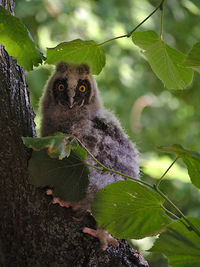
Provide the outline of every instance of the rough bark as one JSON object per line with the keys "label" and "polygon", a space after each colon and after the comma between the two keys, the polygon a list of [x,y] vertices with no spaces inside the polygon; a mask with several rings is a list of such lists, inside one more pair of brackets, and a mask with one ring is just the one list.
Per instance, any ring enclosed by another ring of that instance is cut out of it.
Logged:
{"label": "rough bark", "polygon": [[[30,105],[24,70],[16,64],[16,60],[12,59],[0,45],[0,145],[0,254],[0,266],[17,266],[21,267],[26,266],[40,266],[44,267],[49,266],[148,266],[141,255],[130,247],[122,240],[118,248],[109,247],[105,252],[101,251],[98,240],[81,232],[84,226],[95,228],[96,223],[90,213],[76,214],[70,209],[64,208],[51,204],[51,198],[45,195],[43,190],[30,185],[27,181],[27,162],[30,157],[31,151],[25,148],[21,140],[21,136],[35,136],[34,123],[34,113]],[[0,0],[0,5],[7,7],[7,0]],[[14,3],[10,0],[11,8],[13,10]]]}

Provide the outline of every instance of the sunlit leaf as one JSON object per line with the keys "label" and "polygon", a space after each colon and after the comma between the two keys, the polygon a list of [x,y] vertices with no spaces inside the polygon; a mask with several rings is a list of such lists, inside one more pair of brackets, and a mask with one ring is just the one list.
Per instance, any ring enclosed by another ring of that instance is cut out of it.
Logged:
{"label": "sunlit leaf", "polygon": [[28,166],[29,174],[29,182],[34,185],[38,187],[44,187],[48,186],[53,188],[53,196],[58,197],[64,201],[78,201],[85,198],[87,190],[89,183],[89,170],[84,160],[77,155],[73,150],[69,157],[65,157],[62,161],[54,158],[49,157],[46,150],[42,150],[40,151],[33,151],[32,156],[29,162],[29,168]]}
{"label": "sunlit leaf", "polygon": [[[159,238],[158,238],[153,246],[150,250],[152,252],[158,252],[162,253],[167,256],[170,265],[174,267],[200,267],[200,237],[193,231],[187,229],[180,220],[172,222],[169,226],[168,224],[166,231],[160,234]],[[187,218],[196,228],[200,233],[200,219],[194,218]]]}
{"label": "sunlit leaf", "polygon": [[193,70],[181,66],[185,58],[184,54],[168,45],[162,40],[158,36],[154,31],[147,31],[145,32],[136,32],[132,35],[132,39],[135,45],[136,45],[143,49],[142,53],[143,53],[149,62],[150,66],[157,76],[164,84],[167,88],[172,89],[183,89],[187,87],[191,83],[193,76]]}
{"label": "sunlit leaf", "polygon": [[179,157],[182,158],[187,167],[189,176],[190,176],[191,181],[196,187],[200,188],[200,153],[193,151],[184,149],[181,145],[179,145],[175,144],[175,145],[164,147],[166,146],[161,146],[157,148],[163,152],[166,152],[175,154]]}
{"label": "sunlit leaf", "polygon": [[189,52],[183,64],[183,66],[192,68],[193,69],[199,72],[200,72],[200,42],[197,42],[192,48]]}
{"label": "sunlit leaf", "polygon": [[91,68],[91,70],[93,74],[99,74],[104,66],[105,66],[105,54],[102,48],[103,47],[98,46],[93,40],[89,41],[85,41],[78,39],[72,41],[60,43],[60,44],[53,48],[48,48],[47,51],[47,58],[46,63],[52,64],[56,64],[61,61],[64,61],[68,63],[87,63]]}
{"label": "sunlit leaf", "polygon": [[164,201],[157,193],[135,182],[130,181],[119,181],[105,187],[98,192],[92,206],[92,212],[100,227],[107,229],[110,233],[119,238],[131,238],[138,239],[157,234],[162,231],[165,226],[171,221],[162,209],[161,206]]}
{"label": "sunlit leaf", "polygon": [[38,66],[40,62],[41,63],[44,58],[41,53],[36,47],[33,41],[29,38],[29,34],[27,30],[23,24],[21,23],[19,19],[11,15],[1,6],[0,7],[0,44],[4,45],[8,53],[16,59],[17,59],[17,63],[22,66],[28,71],[33,69],[33,66]]}

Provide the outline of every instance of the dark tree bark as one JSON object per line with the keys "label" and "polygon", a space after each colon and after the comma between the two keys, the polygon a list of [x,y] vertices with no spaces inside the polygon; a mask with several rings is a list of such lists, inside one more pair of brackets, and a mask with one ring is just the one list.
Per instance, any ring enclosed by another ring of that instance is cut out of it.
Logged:
{"label": "dark tree bark", "polygon": [[[59,266],[149,266],[140,254],[127,245],[125,241],[120,241],[119,249],[111,246],[105,251],[101,251],[99,243],[95,238],[81,232],[84,226],[95,228],[96,224],[93,218],[89,213],[75,214],[71,209],[63,208],[51,204],[51,198],[45,195],[44,190],[35,188],[27,182],[27,164],[32,152],[25,148],[21,140],[21,136],[35,136],[34,121],[34,113],[30,105],[24,70],[16,64],[16,60],[13,60],[6,52],[2,46],[0,46],[0,139],[0,266],[10,266],[14,267]],[[7,7],[7,0],[0,0],[0,5]],[[11,9],[13,12],[14,2],[10,0]]]}

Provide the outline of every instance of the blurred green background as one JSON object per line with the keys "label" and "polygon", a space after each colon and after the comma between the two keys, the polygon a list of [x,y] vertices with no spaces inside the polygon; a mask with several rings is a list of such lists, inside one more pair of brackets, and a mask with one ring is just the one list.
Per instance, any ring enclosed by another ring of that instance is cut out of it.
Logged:
{"label": "blurred green background", "polygon": [[[166,89],[154,74],[144,57],[140,54],[140,50],[132,43],[131,39],[125,38],[103,45],[108,59],[105,67],[98,77],[96,77],[100,91],[106,107],[113,111],[119,118],[122,125],[132,140],[136,142],[141,154],[141,178],[147,181],[153,182],[160,177],[171,163],[173,158],[169,155],[161,154],[155,149],[157,145],[181,144],[188,149],[200,151],[199,139],[200,135],[200,75],[195,73],[192,84],[185,90],[175,91]],[[16,0],[15,13],[28,28],[39,49],[45,53],[46,47],[53,47],[62,42],[80,38],[84,40],[93,40],[100,43],[110,38],[129,32],[158,6],[161,1],[155,0],[148,1],[144,0],[67,0]],[[164,30],[163,37],[164,41],[186,54],[194,43],[200,40],[200,0],[166,0],[165,5]],[[182,210],[186,215],[200,217],[200,194],[189,182],[187,172],[181,160],[170,171],[166,177],[166,181],[161,185],[164,191]],[[42,93],[44,85],[54,69],[53,66],[44,65],[35,69],[27,74],[27,81],[29,86],[32,104],[37,115],[35,121],[39,130],[40,116],[38,110],[39,99]],[[137,30],[155,30],[159,35],[160,23],[160,10]],[[168,266],[167,260],[159,254],[146,254],[142,251],[151,266]],[[133,246],[143,250],[150,248],[152,244],[152,237],[138,241],[132,240]]]}

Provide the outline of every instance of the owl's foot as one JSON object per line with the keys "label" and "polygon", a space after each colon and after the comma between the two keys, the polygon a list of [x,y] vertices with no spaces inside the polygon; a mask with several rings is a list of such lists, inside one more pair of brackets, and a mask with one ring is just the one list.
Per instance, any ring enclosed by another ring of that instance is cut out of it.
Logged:
{"label": "owl's foot", "polygon": [[110,244],[114,246],[114,247],[118,247],[119,245],[118,241],[109,234],[105,229],[99,228],[96,230],[86,227],[84,227],[83,230],[83,232],[91,235],[99,239],[99,242],[100,240],[102,250],[106,250],[108,246],[108,244]]}
{"label": "owl's foot", "polygon": [[[57,197],[53,197],[52,204],[58,204],[62,207],[67,207],[68,208],[72,206],[72,203],[71,202],[67,202],[63,201],[59,198]],[[52,189],[47,189],[46,192],[47,195],[53,195],[53,193]]]}
{"label": "owl's foot", "polygon": [[[62,200],[58,197],[53,197],[52,204],[59,204],[59,206],[68,208],[70,207],[75,211],[81,209],[85,209],[83,208],[87,205],[84,206],[83,204],[85,203],[83,202],[84,203],[80,202],[67,202]],[[53,195],[53,190],[51,189],[47,189],[46,192],[47,195]]]}
{"label": "owl's foot", "polygon": [[58,204],[62,207],[67,207],[68,208],[72,206],[72,203],[70,202],[66,202],[59,199],[61,198],[55,197],[54,197],[52,201],[52,204]]}
{"label": "owl's foot", "polygon": [[[52,204],[58,204],[62,207],[66,207],[67,208],[71,207],[74,211],[81,210],[89,210],[93,199],[93,195],[92,193],[88,193],[85,199],[81,200],[77,202],[67,201],[67,202],[62,200],[58,197],[53,197]],[[47,195],[53,195],[53,190],[51,189],[47,189],[46,192]]]}

